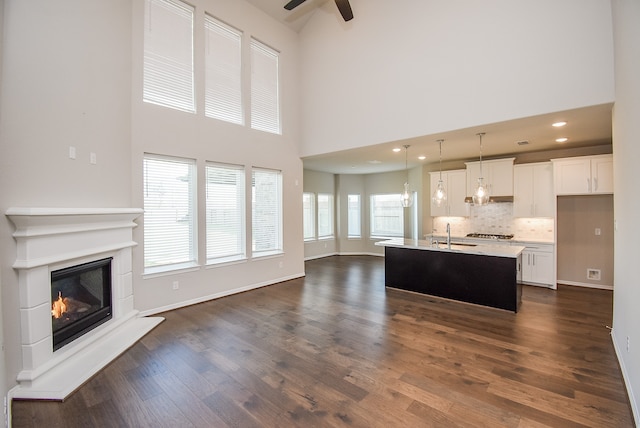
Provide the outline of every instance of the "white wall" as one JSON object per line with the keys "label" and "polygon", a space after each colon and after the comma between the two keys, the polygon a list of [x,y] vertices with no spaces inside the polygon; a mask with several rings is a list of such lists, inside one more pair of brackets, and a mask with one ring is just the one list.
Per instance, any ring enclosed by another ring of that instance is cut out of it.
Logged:
{"label": "white wall", "polygon": [[[640,84],[638,80],[640,73],[640,25],[640,3],[636,0],[613,0],[614,19],[616,100],[613,119],[614,167],[614,213],[616,225],[614,251],[614,305],[613,338],[631,399],[636,423],[640,425],[640,409],[638,401],[640,397],[640,314],[638,307],[640,303],[640,277],[637,270],[638,258],[638,242],[640,242],[640,229],[638,225],[638,215],[640,211],[637,172],[640,161],[640,146],[638,142],[640,138]],[[630,345],[627,352],[627,337]]]}
{"label": "white wall", "polygon": [[345,24],[335,12],[335,4],[329,2],[313,16],[300,34],[303,129],[301,156],[308,156],[557,111],[612,102],[614,97],[612,58],[611,13],[609,0],[546,0],[528,1],[490,0],[481,2],[470,0],[404,0],[400,3],[386,0],[351,0],[355,19]]}
{"label": "white wall", "polygon": [[[0,262],[6,367],[7,387],[13,386],[21,362],[20,343],[18,282],[17,275],[11,267],[16,257],[15,241],[11,235],[13,227],[3,213],[11,206],[34,207],[125,207],[131,204],[130,144],[131,126],[130,88],[131,84],[131,4],[129,0],[92,1],[5,0],[0,102]],[[69,159],[69,145],[76,147],[77,159]],[[97,154],[97,165],[89,165],[90,152]]]}
{"label": "white wall", "polygon": [[[269,18],[262,12],[245,2],[222,0],[198,0],[189,2],[196,6],[195,31],[195,49],[197,114],[183,113],[142,102],[142,67],[144,0],[134,0],[133,5],[133,79],[131,101],[133,106],[132,121],[132,171],[133,205],[143,207],[142,166],[144,152],[196,159],[198,172],[198,215],[199,231],[204,232],[205,217],[204,200],[205,193],[204,174],[205,161],[211,161],[245,165],[249,184],[251,167],[261,167],[283,171],[284,252],[283,256],[255,259],[250,257],[246,262],[216,267],[201,267],[194,271],[151,277],[142,277],[143,244],[134,249],[134,296],[136,307],[146,314],[152,313],[304,275],[302,225],[302,163],[297,153],[298,123],[298,103],[297,34]],[[198,54],[199,48],[204,46],[204,11],[243,31],[246,101],[248,97],[249,64],[248,45],[251,36],[279,51],[283,135],[276,135],[204,117],[203,82],[203,56]],[[201,265],[205,264],[205,234],[200,233],[198,252]],[[143,243],[143,227],[134,230],[134,240]],[[247,221],[250,225],[251,197],[247,194]],[[247,250],[251,250],[251,235],[247,233]],[[172,290],[173,281],[179,281],[179,290]]]}

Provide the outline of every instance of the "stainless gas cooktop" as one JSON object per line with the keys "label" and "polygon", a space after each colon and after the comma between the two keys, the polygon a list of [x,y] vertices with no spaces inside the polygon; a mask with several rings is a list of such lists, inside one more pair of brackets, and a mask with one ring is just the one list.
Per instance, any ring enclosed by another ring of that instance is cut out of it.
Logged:
{"label": "stainless gas cooktop", "polygon": [[487,239],[502,240],[506,240],[511,239],[515,236],[512,234],[497,234],[475,233],[470,233],[465,236],[472,238],[482,238]]}

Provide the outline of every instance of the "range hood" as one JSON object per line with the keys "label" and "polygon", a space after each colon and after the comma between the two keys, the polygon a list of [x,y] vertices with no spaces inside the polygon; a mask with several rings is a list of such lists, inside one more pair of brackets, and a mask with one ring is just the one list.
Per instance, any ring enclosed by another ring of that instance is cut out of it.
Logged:
{"label": "range hood", "polygon": [[[496,203],[513,202],[515,197],[511,196],[490,196],[489,199],[489,203]],[[473,201],[472,197],[465,197],[465,203],[469,203],[473,204]]]}

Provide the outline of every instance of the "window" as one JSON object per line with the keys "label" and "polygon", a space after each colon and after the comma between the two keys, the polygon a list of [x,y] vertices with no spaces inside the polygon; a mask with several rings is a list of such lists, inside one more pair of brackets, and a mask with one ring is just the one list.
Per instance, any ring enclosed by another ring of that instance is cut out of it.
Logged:
{"label": "window", "polygon": [[333,195],[329,194],[318,194],[317,210],[318,212],[318,238],[328,238],[333,237]]}
{"label": "window", "polygon": [[143,77],[143,101],[189,112],[195,112],[194,93],[193,36],[194,8],[178,0],[146,0],[145,7],[144,54]]}
{"label": "window", "polygon": [[280,171],[254,168],[252,172],[252,248],[254,256],[258,256],[276,254],[282,252],[282,179]]}
{"label": "window", "polygon": [[281,134],[279,104],[279,83],[278,79],[279,67],[278,62],[279,56],[278,52],[252,38],[250,43],[251,55],[251,126],[253,129],[260,130],[277,134]]}
{"label": "window", "polygon": [[242,81],[241,52],[242,32],[223,23],[208,15],[205,15],[205,28],[206,40],[205,63],[206,67],[205,84],[205,116],[218,119],[237,124],[244,124],[242,101]]}
{"label": "window", "polygon": [[207,163],[206,168],[206,241],[207,263],[218,263],[237,260],[245,258],[245,174],[242,166]]}
{"label": "window", "polygon": [[400,194],[377,194],[371,195],[371,237],[404,237],[403,211]]}
{"label": "window", "polygon": [[145,154],[143,163],[144,207],[144,263],[145,273],[151,273],[193,266],[197,265],[196,244],[195,160],[174,158]]}
{"label": "window", "polygon": [[305,241],[315,239],[315,195],[312,193],[303,193],[303,237]]}
{"label": "window", "polygon": [[361,238],[361,215],[360,194],[349,194],[347,202],[347,214],[348,218],[347,227],[348,238]]}

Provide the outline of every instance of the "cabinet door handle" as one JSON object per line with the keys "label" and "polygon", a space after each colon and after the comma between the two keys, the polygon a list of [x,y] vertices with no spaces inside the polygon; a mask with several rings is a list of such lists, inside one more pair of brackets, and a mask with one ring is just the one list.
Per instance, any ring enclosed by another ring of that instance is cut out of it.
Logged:
{"label": "cabinet door handle", "polygon": [[532,254],[532,258],[533,262],[532,264],[534,267],[536,263],[535,262],[535,254],[536,253]]}
{"label": "cabinet door handle", "polygon": [[598,183],[597,178],[594,177],[593,180],[594,184],[594,188],[593,190],[594,192],[598,190]]}
{"label": "cabinet door handle", "polygon": [[587,179],[587,182],[588,192],[591,192],[591,181],[588,177]]}

